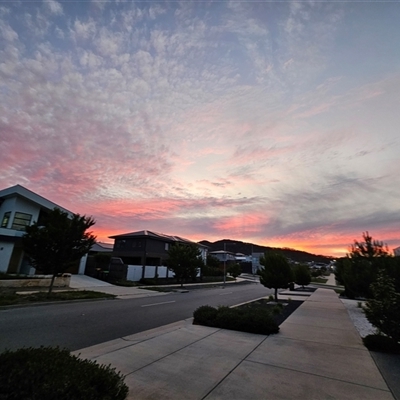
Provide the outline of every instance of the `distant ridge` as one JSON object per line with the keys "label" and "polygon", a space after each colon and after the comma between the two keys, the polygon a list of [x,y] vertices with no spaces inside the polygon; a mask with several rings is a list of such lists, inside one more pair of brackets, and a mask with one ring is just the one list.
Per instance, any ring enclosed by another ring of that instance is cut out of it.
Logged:
{"label": "distant ridge", "polygon": [[294,261],[301,262],[311,262],[309,261],[324,263],[328,263],[333,260],[333,257],[320,255],[317,255],[303,251],[287,248],[277,248],[248,243],[236,240],[226,239],[211,242],[204,240],[198,242],[209,247],[209,251],[213,251],[224,250],[224,244],[226,251],[237,253],[241,253],[249,255],[253,252],[262,253],[268,251],[273,251],[284,255]]}

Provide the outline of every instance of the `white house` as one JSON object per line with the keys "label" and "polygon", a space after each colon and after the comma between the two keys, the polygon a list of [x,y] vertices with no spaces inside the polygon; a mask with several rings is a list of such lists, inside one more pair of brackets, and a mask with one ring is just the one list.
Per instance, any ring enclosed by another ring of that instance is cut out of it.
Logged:
{"label": "white house", "polygon": [[30,226],[36,221],[40,223],[45,217],[47,213],[57,207],[72,216],[73,213],[33,192],[20,185],[16,185],[0,191],[0,272],[28,274],[34,273],[34,270],[30,266],[22,248],[22,238],[26,226]]}

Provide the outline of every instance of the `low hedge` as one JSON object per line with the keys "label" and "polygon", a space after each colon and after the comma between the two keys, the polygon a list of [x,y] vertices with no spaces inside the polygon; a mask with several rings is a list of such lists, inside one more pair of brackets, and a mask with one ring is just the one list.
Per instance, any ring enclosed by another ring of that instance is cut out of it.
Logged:
{"label": "low hedge", "polygon": [[235,330],[252,333],[269,335],[268,334],[279,333],[279,327],[272,315],[268,310],[261,308],[231,308],[224,306],[216,308],[206,305],[208,306],[202,306],[195,310],[193,315],[194,319],[193,323],[196,324],[225,329]]}
{"label": "low hedge", "polygon": [[7,350],[0,355],[0,400],[31,400],[35,399],[46,400],[75,400],[79,399],[92,400],[125,400],[128,393],[128,388],[124,382],[124,377],[109,366],[99,365],[95,362],[87,360],[82,360],[65,349],[46,347],[39,348],[24,348],[14,351]]}
{"label": "low hedge", "polygon": [[391,338],[390,337],[378,334],[371,334],[363,338],[363,343],[369,350],[373,351],[389,353],[400,354],[400,344]]}

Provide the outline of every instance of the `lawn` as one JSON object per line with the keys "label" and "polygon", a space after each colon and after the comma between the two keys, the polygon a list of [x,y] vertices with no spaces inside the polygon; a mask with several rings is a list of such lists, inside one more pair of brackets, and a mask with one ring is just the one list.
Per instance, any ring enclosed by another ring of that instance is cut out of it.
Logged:
{"label": "lawn", "polygon": [[53,292],[49,297],[47,291],[43,291],[35,293],[23,294],[16,294],[15,291],[8,291],[10,290],[0,292],[0,306],[7,306],[12,305],[49,302],[60,301],[82,300],[93,299],[112,299],[117,296],[104,293],[91,291],[69,291]]}

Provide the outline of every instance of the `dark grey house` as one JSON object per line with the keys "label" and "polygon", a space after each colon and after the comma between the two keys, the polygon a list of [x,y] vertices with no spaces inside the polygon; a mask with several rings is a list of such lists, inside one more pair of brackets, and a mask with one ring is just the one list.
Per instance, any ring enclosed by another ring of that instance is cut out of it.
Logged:
{"label": "dark grey house", "polygon": [[[202,257],[205,263],[207,256],[207,251],[208,247],[203,245],[178,236],[173,236],[146,230],[112,236],[109,237],[115,240],[113,250],[113,257],[121,258],[125,265],[142,266],[153,266],[157,267],[165,265],[168,258],[168,251],[171,245],[175,243],[188,244],[192,244],[198,246]],[[143,277],[145,272],[143,268]]]}

